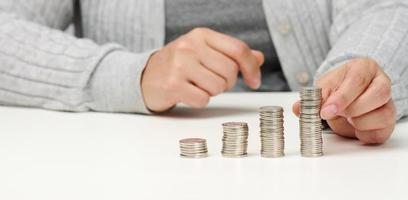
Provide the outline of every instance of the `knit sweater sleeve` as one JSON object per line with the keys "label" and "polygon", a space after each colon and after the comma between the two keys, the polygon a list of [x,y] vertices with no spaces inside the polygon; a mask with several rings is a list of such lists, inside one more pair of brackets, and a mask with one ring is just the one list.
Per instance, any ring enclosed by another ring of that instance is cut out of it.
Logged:
{"label": "knit sweater sleeve", "polygon": [[397,120],[408,114],[408,21],[408,3],[404,0],[363,0],[359,1],[349,0],[332,1],[333,11],[333,21],[330,36],[330,41],[332,48],[326,60],[320,67],[317,74],[316,79],[326,72],[354,58],[367,57],[374,59],[390,77],[392,81],[392,96],[397,108]]}
{"label": "knit sweater sleeve", "polygon": [[72,20],[73,10],[73,0],[61,0],[57,1],[39,0],[26,1],[18,0],[0,0],[0,104],[14,106],[37,107],[54,110],[73,111],[131,112],[144,113],[149,113],[144,104],[140,86],[140,80],[145,65],[151,52],[137,54],[129,52],[119,45],[115,44],[107,44],[99,45],[89,39],[78,39],[59,30],[65,29]]}

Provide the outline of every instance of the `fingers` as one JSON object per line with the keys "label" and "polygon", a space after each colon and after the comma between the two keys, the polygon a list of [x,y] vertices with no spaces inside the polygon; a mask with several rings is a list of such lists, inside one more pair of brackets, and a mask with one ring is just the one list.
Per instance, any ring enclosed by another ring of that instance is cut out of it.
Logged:
{"label": "fingers", "polygon": [[[346,137],[354,138],[355,136],[355,132],[354,134],[355,129],[354,128],[345,118],[341,117],[337,117],[333,119],[328,121],[327,121],[329,125],[335,133],[341,136]],[[300,101],[297,101],[297,102],[293,104],[292,109],[294,114],[299,117],[300,115]]]}
{"label": "fingers", "polygon": [[357,130],[362,131],[366,131],[382,129],[392,126],[394,126],[396,122],[395,109],[394,105],[393,104],[390,100],[387,104],[379,108],[361,116],[352,118],[348,118],[348,120]]}
{"label": "fingers", "polygon": [[259,51],[255,50],[251,50],[252,54],[254,55],[257,60],[258,64],[260,65],[264,64],[265,59],[263,53]]}
{"label": "fingers", "polygon": [[215,96],[223,92],[227,89],[228,85],[226,80],[214,73],[202,66],[198,64],[194,69],[189,70],[188,75],[187,74],[189,81],[190,81],[203,90],[207,92],[210,96]]}
{"label": "fingers", "polygon": [[203,90],[207,92],[210,96],[214,96],[219,94],[223,92],[227,89],[227,81],[223,78],[200,64],[198,60],[196,60],[192,54],[188,52],[185,52],[186,55],[191,54],[183,59],[186,66],[184,70],[185,70],[187,80],[194,84]]}
{"label": "fingers", "polygon": [[368,131],[356,131],[356,137],[361,141],[366,144],[381,144],[388,140],[390,137],[394,129],[394,126],[390,127],[388,127],[384,129]]}
{"label": "fingers", "polygon": [[388,77],[384,76],[377,76],[370,85],[366,91],[347,108],[344,112],[346,116],[353,117],[357,117],[376,109],[382,106],[388,102],[391,98],[391,83]]}
{"label": "fingers", "polygon": [[199,50],[198,51],[198,55],[199,53],[200,60],[204,66],[214,73],[225,79],[227,83],[227,89],[231,89],[235,85],[237,78],[239,69],[238,68],[238,64],[234,61],[228,57],[218,52],[213,49],[208,47],[205,47]]}
{"label": "fingers", "polygon": [[341,84],[344,78],[347,71],[344,67],[338,67],[323,76],[315,82],[315,85],[321,88],[322,88],[322,103],[326,101],[330,94],[337,90]]}
{"label": "fingers", "polygon": [[298,117],[300,116],[300,101],[295,102],[292,106],[292,110],[294,114]]}
{"label": "fingers", "polygon": [[[337,108],[333,108],[333,106],[327,107],[329,106],[325,106],[326,104],[327,99],[330,97],[333,92],[337,90],[341,84],[347,72],[344,67],[339,67],[329,72],[323,76],[318,80],[314,84],[322,89],[322,100],[321,105],[322,105],[320,114],[323,119],[329,119],[329,116],[323,116],[323,115],[327,115],[327,112],[335,113],[337,112]],[[325,109],[325,113],[323,114],[323,109]]]}
{"label": "fingers", "polygon": [[346,118],[341,117],[337,117],[331,120],[327,120],[327,122],[331,129],[337,134],[341,136],[346,137],[355,138],[355,130],[353,126],[346,120]]}
{"label": "fingers", "polygon": [[243,77],[246,84],[253,89],[259,88],[261,81],[261,75],[260,66],[263,59],[260,55],[259,52],[253,53],[247,44],[239,40],[229,36],[213,31],[209,29],[203,29],[204,33],[205,39],[208,45],[212,48],[224,54],[234,60],[238,65]]}
{"label": "fingers", "polygon": [[182,88],[181,87],[180,92],[176,97],[178,102],[181,102],[186,104],[194,108],[203,108],[208,104],[210,97],[207,92],[197,87],[192,84],[184,84]]}
{"label": "fingers", "polygon": [[348,69],[342,82],[338,89],[332,93],[323,106],[322,110],[321,115],[323,119],[329,119],[333,118],[338,115],[341,115],[346,108],[366,90],[375,76],[375,72],[373,70],[369,70],[370,68],[368,64],[363,61],[358,60],[349,63],[345,68]]}
{"label": "fingers", "polygon": [[396,120],[395,107],[391,99],[391,81],[374,60],[367,58],[363,58],[350,61],[345,65],[339,67],[320,78],[315,84],[322,88],[323,104],[321,112],[321,117],[327,120],[328,124],[337,134],[348,137],[356,137],[365,143],[381,143],[387,140],[390,136],[395,126]]}

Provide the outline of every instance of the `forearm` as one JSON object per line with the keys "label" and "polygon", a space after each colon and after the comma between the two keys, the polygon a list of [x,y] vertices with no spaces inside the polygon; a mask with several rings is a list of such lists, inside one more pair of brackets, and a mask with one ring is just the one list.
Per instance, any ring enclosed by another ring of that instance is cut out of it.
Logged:
{"label": "forearm", "polygon": [[0,57],[2,64],[0,68],[0,103],[8,105],[38,107],[55,110],[76,111],[86,111],[91,110],[109,112],[130,112],[149,113],[144,105],[140,87],[140,78],[145,64],[150,54],[137,54],[126,52],[119,45],[109,44],[100,46],[89,40],[79,39],[54,29],[21,19],[14,15],[5,13],[0,13]]}

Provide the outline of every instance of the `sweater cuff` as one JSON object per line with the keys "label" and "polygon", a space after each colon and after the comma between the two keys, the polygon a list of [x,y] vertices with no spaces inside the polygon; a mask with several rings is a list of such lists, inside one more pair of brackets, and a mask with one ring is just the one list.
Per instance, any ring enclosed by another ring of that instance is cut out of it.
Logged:
{"label": "sweater cuff", "polygon": [[95,71],[91,80],[90,87],[90,94],[92,98],[92,102],[90,108],[95,111],[112,112],[138,113],[151,114],[145,105],[142,94],[141,83],[141,77],[146,64],[153,51],[140,54],[137,54],[124,51],[120,51],[113,51],[107,54]]}

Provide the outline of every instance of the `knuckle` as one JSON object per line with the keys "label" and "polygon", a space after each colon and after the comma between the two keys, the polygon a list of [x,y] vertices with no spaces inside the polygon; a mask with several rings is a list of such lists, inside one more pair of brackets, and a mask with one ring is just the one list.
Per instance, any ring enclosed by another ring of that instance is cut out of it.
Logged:
{"label": "knuckle", "polygon": [[383,84],[379,84],[376,90],[376,92],[377,96],[384,100],[385,102],[383,103],[385,103],[390,99],[391,95],[391,89],[390,85],[389,85],[385,83],[381,83]]}
{"label": "knuckle", "polygon": [[343,93],[339,93],[338,95],[337,93],[337,96],[340,106],[344,106],[348,101],[348,97],[347,95]]}
{"label": "knuckle", "polygon": [[367,65],[369,72],[375,72],[379,67],[378,63],[374,60],[372,59],[366,59]]}
{"label": "knuckle", "polygon": [[232,50],[235,55],[238,56],[244,56],[248,55],[250,51],[249,46],[245,43],[241,41],[237,41],[235,45],[234,45]]}
{"label": "knuckle", "polygon": [[385,82],[386,84],[391,86],[392,85],[392,81],[390,77],[384,72],[383,73],[383,74],[385,78]]}
{"label": "knuckle", "polygon": [[176,43],[175,41],[174,48],[178,50],[189,51],[193,50],[194,48],[191,42],[186,38],[182,36]]}
{"label": "knuckle", "polygon": [[353,59],[346,63],[346,67],[350,70],[354,70],[358,69],[363,66],[363,60],[361,59]]}
{"label": "knuckle", "polygon": [[353,59],[349,62],[350,64],[351,65],[359,65],[365,60],[361,58],[355,58],[357,59]]}
{"label": "knuckle", "polygon": [[368,82],[368,78],[365,72],[363,71],[357,70],[359,71],[356,71],[352,74],[350,78],[352,82],[353,83],[359,86],[365,86]]}
{"label": "knuckle", "polygon": [[175,52],[169,63],[169,67],[171,68],[172,72],[176,73],[177,75],[180,74],[184,73],[186,67],[187,67],[185,63],[186,57],[190,56],[191,55],[184,53],[186,52]]}
{"label": "knuckle", "polygon": [[369,75],[374,76],[376,71],[377,71],[378,66],[376,62],[374,60],[367,58],[358,58],[360,59],[355,59],[351,60],[347,66],[348,66],[351,71],[356,72],[362,73],[364,75],[371,74]]}
{"label": "knuckle", "polygon": [[197,27],[195,28],[190,31],[190,34],[194,35],[198,35],[201,36],[207,33],[209,30],[208,28],[201,27]]}
{"label": "knuckle", "polygon": [[340,83],[339,82],[336,78],[338,75],[339,74],[335,71],[330,71],[332,72],[327,72],[320,77],[320,78],[315,80],[314,84],[319,87],[324,88],[330,89],[329,88],[334,90],[338,88]]}
{"label": "knuckle", "polygon": [[334,90],[335,90],[340,87],[341,82],[336,80],[331,76],[327,76],[327,78],[326,76],[324,80],[323,78],[318,86],[322,87],[323,88],[327,88],[327,86],[328,86]]}

